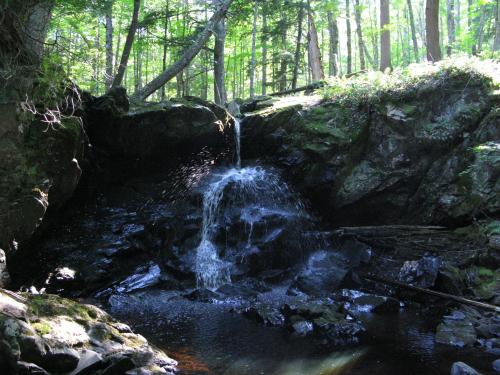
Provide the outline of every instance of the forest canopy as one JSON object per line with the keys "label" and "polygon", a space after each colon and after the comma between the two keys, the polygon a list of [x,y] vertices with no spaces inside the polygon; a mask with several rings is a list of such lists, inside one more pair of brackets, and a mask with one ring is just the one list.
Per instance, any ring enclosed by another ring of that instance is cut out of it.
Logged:
{"label": "forest canopy", "polygon": [[75,80],[79,86],[95,95],[102,95],[111,87],[123,85],[129,94],[141,99],[160,100],[177,96],[192,95],[222,103],[233,99],[284,91],[336,76],[349,76],[372,70],[384,71],[424,61],[437,61],[443,58],[469,55],[496,59],[500,54],[500,0],[312,0],[210,0],[78,0],[64,1],[43,0],[25,2],[40,7],[45,6],[49,11],[43,57],[44,62],[61,67],[65,75]]}

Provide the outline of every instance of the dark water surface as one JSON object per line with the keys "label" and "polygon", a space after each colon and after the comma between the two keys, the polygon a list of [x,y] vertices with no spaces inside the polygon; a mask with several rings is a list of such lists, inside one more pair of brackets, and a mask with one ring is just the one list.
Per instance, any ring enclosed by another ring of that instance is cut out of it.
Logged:
{"label": "dark water surface", "polygon": [[402,310],[399,314],[388,316],[366,315],[361,318],[367,322],[370,336],[364,345],[352,347],[331,348],[315,338],[293,336],[284,329],[263,326],[231,311],[238,304],[238,300],[215,304],[189,301],[163,291],[147,291],[129,295],[112,296],[110,312],[119,318],[128,322],[138,331],[178,361],[183,374],[219,374],[230,375],[265,374],[280,375],[375,374],[449,374],[452,362],[463,361],[485,374],[491,373],[491,363],[495,357],[474,349],[467,350],[436,344],[434,340],[434,319],[419,315],[414,311]]}

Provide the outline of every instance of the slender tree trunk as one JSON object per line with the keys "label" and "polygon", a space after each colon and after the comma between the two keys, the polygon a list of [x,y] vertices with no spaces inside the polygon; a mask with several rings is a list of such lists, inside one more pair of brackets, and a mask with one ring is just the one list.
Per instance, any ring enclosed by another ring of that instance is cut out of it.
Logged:
{"label": "slender tree trunk", "polygon": [[126,40],[118,69],[111,86],[113,88],[120,86],[122,82],[124,73],[127,66],[135,35],[137,27],[139,11],[140,7],[140,0],[134,0],[134,8],[133,12],[132,19],[128,32]]}
{"label": "slender tree trunk", "polygon": [[[162,71],[166,70],[167,52],[167,42],[168,32],[169,10],[169,1],[167,1],[165,9],[164,23],[163,28],[163,45],[162,66]],[[161,101],[165,100],[165,85],[163,85],[161,91]]]}
{"label": "slender tree trunk", "polygon": [[448,38],[447,55],[451,57],[453,45],[455,41],[455,19],[454,0],[447,0],[447,18]]}
{"label": "slender tree trunk", "polygon": [[[468,0],[467,22],[468,28],[468,32],[472,34],[473,32],[473,4],[472,0]],[[474,40],[473,39],[471,47],[471,51],[472,55],[476,55],[477,53],[476,45]]]}
{"label": "slender tree trunk", "polygon": [[304,5],[302,0],[299,5],[297,24],[298,24],[297,28],[297,38],[295,54],[294,59],[294,63],[292,81],[292,89],[295,89],[297,86],[298,74],[300,62],[301,52],[302,33],[302,29],[304,13]]}
{"label": "slender tree trunk", "polygon": [[311,12],[309,8],[308,13],[309,32],[308,41],[309,41],[308,46],[309,58],[311,74],[313,82],[320,81],[324,79],[324,73],[321,60],[321,53],[319,48],[317,32]]}
{"label": "slender tree trunk", "polygon": [[364,44],[362,32],[361,15],[361,10],[359,0],[355,0],[355,5],[354,12],[355,10],[356,29],[358,40],[359,57],[360,63],[360,70],[365,70],[366,68],[364,49],[363,48]]}
{"label": "slender tree trunk", "polygon": [[215,36],[214,59],[214,100],[216,104],[223,105],[227,101],[225,90],[225,79],[224,54],[225,48],[226,30],[225,23],[222,18],[216,25],[214,30]]}
{"label": "slender tree trunk", "polygon": [[115,52],[114,59],[114,63],[113,72],[116,72],[118,68],[119,54],[119,53],[121,46],[121,40],[122,24],[121,19],[119,19],[118,26],[118,30],[117,35]]}
{"label": "slender tree trunk", "polygon": [[287,84],[287,70],[288,66],[287,61],[287,21],[285,17],[285,12],[283,12],[283,16],[280,22],[281,36],[281,44],[280,67],[280,74],[279,83],[280,91],[286,90]]}
{"label": "slender tree trunk", "polygon": [[106,74],[105,72],[106,89],[107,91],[111,87],[113,80],[113,32],[112,13],[113,1],[108,1],[105,14],[105,22],[106,28],[105,39],[106,61]]}
{"label": "slender tree trunk", "polygon": [[433,62],[441,60],[441,53],[439,39],[439,0],[426,0],[426,6],[425,10],[426,18],[426,32],[427,54],[427,60]]}
{"label": "slender tree trunk", "polygon": [[[410,25],[411,29],[411,35],[412,39],[414,56],[415,62],[419,63],[419,56],[417,38],[415,24],[413,11],[412,6],[412,0],[407,0],[407,4],[409,16]],[[454,1],[452,0],[447,0],[450,1]]]}
{"label": "slender tree trunk", "polygon": [[481,6],[480,9],[480,17],[477,32],[477,38],[476,36],[477,44],[477,53],[480,53],[482,50],[482,46],[484,38],[484,27],[486,20],[487,13],[485,7],[486,6]]}
{"label": "slender tree trunk", "polygon": [[257,24],[258,4],[256,0],[254,0],[253,20],[252,37],[252,47],[251,56],[250,79],[250,96],[252,99],[255,95],[255,89],[254,85],[255,77],[256,55],[256,42]]}
{"label": "slender tree trunk", "polygon": [[327,14],[328,20],[328,27],[330,40],[329,41],[329,76],[335,76],[339,75],[338,66],[338,56],[339,38],[338,31],[337,20],[333,18],[333,14],[330,10]]}
{"label": "slender tree trunk", "polygon": [[496,3],[495,27],[495,35],[493,45],[493,51],[500,51],[500,0],[497,0]]}
{"label": "slender tree trunk", "polygon": [[214,13],[203,30],[200,33],[189,47],[184,52],[179,60],[170,66],[151,81],[145,85],[143,89],[135,93],[132,97],[133,100],[144,100],[184,69],[192,60],[206,43],[214,31],[216,27],[224,17],[228,9],[232,2],[232,0],[225,0],[222,4]]}
{"label": "slender tree trunk", "polygon": [[268,33],[267,26],[267,7],[265,3],[263,5],[263,12],[262,19],[263,17],[262,40],[261,39],[262,47],[262,83],[261,81],[262,87],[262,95],[265,96],[267,87],[267,37]]}
{"label": "slender tree trunk", "polygon": [[352,45],[351,38],[351,33],[350,12],[350,5],[349,0],[346,0],[346,23],[347,45],[347,74],[350,74],[352,71],[352,50],[351,43]]}
{"label": "slender tree trunk", "polygon": [[[379,48],[378,33],[372,31],[371,36],[371,40],[373,52],[373,67],[374,69],[378,69],[380,65],[379,64]],[[370,24],[372,28],[372,30],[376,30],[377,20],[377,8],[376,6],[377,0],[374,0],[374,14],[372,14],[372,12],[371,1],[368,2],[369,7],[370,19]]]}
{"label": "slender tree trunk", "polygon": [[380,70],[384,71],[389,68],[390,69],[392,68],[391,61],[391,46],[389,26],[390,21],[389,0],[380,0],[380,26],[382,31],[380,40],[381,42],[381,53]]}

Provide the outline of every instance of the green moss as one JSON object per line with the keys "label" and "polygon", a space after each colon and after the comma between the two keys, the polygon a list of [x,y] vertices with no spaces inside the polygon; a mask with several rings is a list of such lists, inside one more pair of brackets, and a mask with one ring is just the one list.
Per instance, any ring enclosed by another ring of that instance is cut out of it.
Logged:
{"label": "green moss", "polygon": [[38,322],[32,323],[32,326],[39,335],[42,335],[49,334],[52,330],[51,326],[46,322],[45,321],[42,321]]}
{"label": "green moss", "polygon": [[39,317],[50,317],[63,315],[72,317],[76,321],[82,321],[87,322],[97,318],[96,314],[94,310],[82,304],[66,299],[54,295],[44,294],[42,295],[29,295],[29,309],[31,313]]}

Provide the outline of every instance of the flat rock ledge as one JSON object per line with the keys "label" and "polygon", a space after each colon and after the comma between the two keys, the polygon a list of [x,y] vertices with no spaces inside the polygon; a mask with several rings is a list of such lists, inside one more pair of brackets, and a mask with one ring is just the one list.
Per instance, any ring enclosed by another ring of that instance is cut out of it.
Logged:
{"label": "flat rock ledge", "polygon": [[132,332],[128,325],[118,322],[102,310],[92,305],[84,304],[49,294],[16,294],[1,290],[0,295],[0,374],[69,374],[73,375],[92,374],[175,374],[177,362],[158,349],[149,344],[143,336]]}

